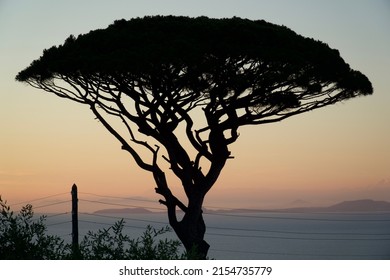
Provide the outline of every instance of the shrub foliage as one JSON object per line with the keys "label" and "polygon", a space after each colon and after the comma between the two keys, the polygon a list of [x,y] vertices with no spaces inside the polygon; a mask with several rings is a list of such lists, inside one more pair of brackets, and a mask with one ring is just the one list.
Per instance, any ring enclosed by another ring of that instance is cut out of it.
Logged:
{"label": "shrub foliage", "polygon": [[31,259],[46,260],[76,259],[97,260],[108,260],[131,259],[137,260],[166,259],[182,259],[187,258],[185,254],[181,252],[181,243],[177,240],[164,239],[161,237],[171,229],[167,226],[157,230],[149,225],[140,237],[134,239],[123,233],[125,222],[123,219],[117,222],[112,226],[107,228],[101,229],[96,232],[89,231],[84,237],[79,246],[79,251],[75,253],[71,244],[67,243],[60,237],[53,235],[49,235],[47,231],[46,216],[43,215],[38,218],[34,217],[33,205],[29,204],[21,208],[20,213],[14,213],[0,195],[0,259],[17,260],[27,260]]}

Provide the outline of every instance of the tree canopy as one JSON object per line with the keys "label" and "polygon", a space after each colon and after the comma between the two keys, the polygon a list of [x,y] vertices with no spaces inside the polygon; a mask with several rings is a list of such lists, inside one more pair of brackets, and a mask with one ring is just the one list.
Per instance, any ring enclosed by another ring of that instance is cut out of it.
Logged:
{"label": "tree canopy", "polygon": [[[372,94],[373,88],[368,78],[358,71],[353,70],[341,57],[338,51],[319,41],[299,35],[288,28],[259,20],[254,21],[240,18],[220,19],[165,16],[156,16],[116,21],[105,29],[95,30],[83,35],[69,37],[64,44],[43,51],[43,55],[16,76],[17,80],[77,102],[89,105],[95,116],[122,144],[122,148],[130,153],[140,167],[153,173],[157,186],[156,191],[164,197],[160,202],[167,206],[170,223],[188,250],[195,244],[200,248],[208,248],[203,239],[205,229],[201,209],[204,196],[216,181],[227,160],[231,157],[228,146],[237,140],[239,127],[280,121],[288,117],[359,96]],[[188,199],[187,206],[172,194],[159,161],[162,157],[168,163],[171,170],[181,181]],[[181,123],[185,131],[185,136],[195,152],[193,156],[186,150],[178,134]],[[148,161],[141,157],[134,146],[140,146],[150,152],[152,156]],[[176,205],[186,213],[182,220],[178,221],[175,212]],[[123,128],[119,129],[112,124],[112,116],[121,121]],[[192,116],[194,111],[202,112],[203,119]],[[161,145],[167,154],[159,156]],[[158,144],[152,145],[149,139],[153,139]]]}

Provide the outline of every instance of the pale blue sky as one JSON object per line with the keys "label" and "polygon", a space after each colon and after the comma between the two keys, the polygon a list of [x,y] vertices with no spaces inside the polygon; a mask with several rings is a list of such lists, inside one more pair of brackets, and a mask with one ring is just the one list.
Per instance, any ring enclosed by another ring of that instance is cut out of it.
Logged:
{"label": "pale blue sky", "polygon": [[[281,123],[268,126],[246,128],[241,130],[241,137],[231,150],[237,159],[228,163],[225,174],[237,174],[236,180],[223,176],[209,195],[211,204],[234,206],[243,202],[262,206],[277,205],[302,198],[317,203],[366,197],[390,199],[390,183],[383,183],[390,178],[390,85],[389,78],[390,56],[390,0],[339,0],[319,1],[307,0],[287,1],[277,0],[263,1],[247,0],[147,1],[35,0],[0,0],[0,127],[2,131],[0,141],[0,193],[10,200],[66,191],[75,181],[86,190],[98,189],[98,193],[106,193],[149,196],[153,194],[153,184],[149,175],[139,170],[111,137],[92,117],[88,109],[15,82],[14,76],[42,54],[42,50],[61,43],[71,34],[77,35],[98,28],[104,28],[117,19],[160,14],[219,17],[229,17],[236,16],[253,19],[262,19],[287,26],[300,34],[326,42],[332,47],[340,50],[341,55],[351,66],[367,75],[374,87],[374,95],[354,100],[292,118]],[[127,187],[135,183],[146,186],[141,190]],[[239,195],[234,191],[238,185],[245,191]],[[108,191],[106,185],[112,185]]]}

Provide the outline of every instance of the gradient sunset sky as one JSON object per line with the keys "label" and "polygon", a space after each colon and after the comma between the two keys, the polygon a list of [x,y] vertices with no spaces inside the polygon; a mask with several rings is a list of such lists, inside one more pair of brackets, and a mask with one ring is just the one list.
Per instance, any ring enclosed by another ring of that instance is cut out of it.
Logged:
{"label": "gradient sunset sky", "polygon": [[[252,19],[260,19],[287,26],[299,34],[320,40],[339,50],[342,56],[351,67],[364,73],[373,83],[374,94],[296,116],[279,123],[241,128],[238,142],[230,146],[235,159],[228,162],[219,180],[207,196],[205,205],[225,207],[245,207],[260,208],[290,206],[297,200],[307,201],[311,205],[325,205],[340,201],[367,198],[390,201],[390,0],[334,0],[328,1],[298,0],[292,1],[270,0],[207,0],[187,1],[179,0],[157,1],[114,0],[110,1],[76,0],[57,1],[49,0],[0,0],[0,194],[11,204],[70,191],[72,184],[76,183],[81,191],[104,195],[145,198],[158,200],[159,196],[154,193],[154,184],[151,174],[139,169],[129,155],[120,149],[120,145],[93,117],[88,107],[65,100],[15,81],[16,74],[40,56],[45,48],[60,44],[71,34],[77,35],[99,28],[105,28],[115,20],[152,15],[166,15],[205,16],[218,18],[235,16]],[[180,191],[179,182],[173,181],[176,190]]]}

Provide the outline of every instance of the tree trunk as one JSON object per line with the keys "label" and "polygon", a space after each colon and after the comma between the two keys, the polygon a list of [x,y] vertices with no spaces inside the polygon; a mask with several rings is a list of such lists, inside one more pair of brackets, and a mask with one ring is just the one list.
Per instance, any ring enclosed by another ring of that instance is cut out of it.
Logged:
{"label": "tree trunk", "polygon": [[[204,238],[206,227],[203,219],[202,210],[203,201],[205,193],[199,192],[199,188],[192,187],[190,193],[187,193],[189,203],[186,207],[182,202],[173,195],[168,186],[164,172],[157,168],[154,171],[154,178],[157,185],[156,192],[164,197],[166,200],[159,200],[159,202],[167,207],[167,210],[169,223],[186,249],[189,258],[198,259],[206,259],[209,247],[209,244],[203,240]],[[184,216],[182,220],[178,221],[176,213],[177,206],[184,212]]]}
{"label": "tree trunk", "polygon": [[172,225],[173,228],[186,249],[187,254],[190,259],[206,259],[208,252],[210,246],[204,239],[206,228],[203,218],[201,207],[201,205],[194,205],[197,207],[188,207],[187,211],[184,215],[183,219],[174,226]]}
{"label": "tree trunk", "polygon": [[[204,239],[206,228],[203,218],[202,207],[204,196],[198,193],[195,195],[188,196],[189,202],[187,207],[183,204],[175,197],[171,193],[171,199],[168,199],[165,204],[168,209],[168,214],[169,222],[180,240],[183,244],[186,250],[188,258],[193,259],[206,259],[208,253],[209,245]],[[176,206],[177,206],[185,213],[181,221],[177,221]]]}

